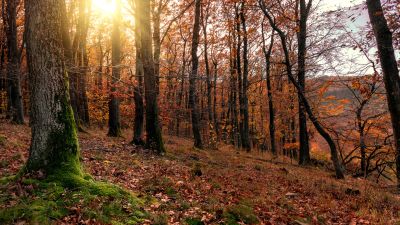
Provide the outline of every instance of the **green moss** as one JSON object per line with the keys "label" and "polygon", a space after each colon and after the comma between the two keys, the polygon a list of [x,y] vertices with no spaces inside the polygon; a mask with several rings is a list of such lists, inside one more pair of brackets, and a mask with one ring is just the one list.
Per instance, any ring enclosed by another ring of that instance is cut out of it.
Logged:
{"label": "green moss", "polygon": [[201,221],[201,219],[195,218],[188,218],[185,220],[186,224],[191,225],[204,225],[204,222]]}
{"label": "green moss", "polygon": [[254,213],[253,209],[249,206],[242,204],[239,204],[228,207],[224,214],[224,218],[226,219],[227,224],[238,224],[238,222],[242,222],[246,224],[257,224],[260,222],[259,221],[257,217]]}
{"label": "green moss", "polygon": [[59,171],[67,171],[72,174],[73,173],[79,176],[83,175],[79,160],[79,146],[74,117],[72,109],[68,101],[68,95],[66,94],[55,97],[55,102],[58,102],[62,106],[57,116],[57,124],[62,125],[62,128],[54,128],[49,135],[47,146],[45,151],[46,155],[43,155],[41,159],[32,159],[30,158],[27,164],[27,171],[35,171],[42,170],[48,174],[52,174],[63,173]]}
{"label": "green moss", "polygon": [[85,180],[83,176],[73,176],[67,179],[55,180],[51,177],[44,180],[28,179],[23,179],[21,182],[22,187],[28,187],[29,193],[28,197],[15,197],[9,189],[7,185],[1,187],[0,192],[5,194],[0,194],[0,203],[5,206],[13,205],[5,208],[0,207],[0,224],[11,224],[21,220],[34,224],[50,224],[57,220],[61,219],[68,215],[80,215],[84,220],[93,219],[105,224],[135,224],[139,223],[149,215],[140,208],[144,205],[144,201],[136,197],[131,193],[126,191],[119,187],[108,183],[94,181],[87,176]]}

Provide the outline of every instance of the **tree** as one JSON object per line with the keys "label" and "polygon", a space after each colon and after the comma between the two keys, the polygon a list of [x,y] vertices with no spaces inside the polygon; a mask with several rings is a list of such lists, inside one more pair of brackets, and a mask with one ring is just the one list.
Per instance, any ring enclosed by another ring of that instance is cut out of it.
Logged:
{"label": "tree", "polygon": [[[300,92],[303,92],[304,96],[306,92],[306,55],[307,33],[307,22],[312,4],[312,0],[308,0],[306,4],[306,0],[299,0],[299,11],[298,26],[299,30],[297,34],[298,44],[298,83],[300,87]],[[299,139],[300,143],[299,150],[299,165],[305,165],[310,163],[310,155],[309,140],[307,126],[307,119],[305,109],[300,97],[298,97],[299,101]],[[297,10],[297,4],[296,7]]]}
{"label": "tree", "polygon": [[202,140],[200,132],[199,112],[197,105],[197,97],[196,84],[197,82],[199,61],[197,53],[199,42],[200,24],[200,20],[201,0],[195,0],[195,6],[194,23],[193,27],[192,46],[191,52],[192,60],[192,70],[190,74],[189,81],[189,105],[191,110],[192,124],[192,128],[195,141],[193,145],[197,148],[203,148]]}
{"label": "tree", "polygon": [[383,78],[385,85],[388,105],[392,123],[396,153],[396,174],[398,182],[398,188],[400,188],[400,78],[393,46],[392,34],[388,26],[380,0],[367,0],[367,6],[370,20],[377,43],[378,53],[383,73]]}
{"label": "tree", "polygon": [[121,1],[117,0],[116,5],[116,11],[113,19],[112,42],[112,69],[111,90],[111,94],[109,104],[109,128],[108,135],[113,137],[117,137],[121,135],[120,118],[119,99],[117,95],[117,88],[118,82],[120,78],[121,68],[121,48],[120,35],[121,13]]}
{"label": "tree", "polygon": [[[139,20],[136,13],[136,14],[135,34],[136,60],[136,71],[135,76],[136,80],[136,84],[134,88],[134,97],[135,109],[134,128],[134,132],[133,143],[137,145],[143,145],[144,143],[142,138],[143,134],[144,120],[144,111],[143,92],[144,94],[143,85],[143,74],[144,76],[143,67],[141,52],[141,44],[140,27]],[[141,0],[136,0],[135,2],[136,8],[139,3],[137,2]]]}
{"label": "tree", "polygon": [[140,39],[141,46],[140,51],[142,59],[144,76],[145,93],[146,109],[146,147],[154,150],[158,153],[161,154],[165,152],[165,150],[161,132],[161,129],[159,119],[159,112],[157,98],[158,98],[157,83],[157,78],[155,74],[153,56],[152,48],[153,46],[152,41],[152,37],[150,17],[150,1],[144,0],[137,1],[136,10],[137,17],[141,26]]}
{"label": "tree", "polygon": [[[248,87],[249,64],[248,53],[248,35],[246,23],[245,12],[245,1],[242,0],[240,10],[240,20],[242,31],[240,32],[240,29],[238,29],[238,34],[239,32],[243,34],[243,64],[242,85],[238,87],[241,89],[241,102],[240,106],[241,112],[241,119],[242,123],[241,128],[241,137],[242,147],[248,151],[252,150],[251,149],[249,137],[249,122],[248,99],[248,93],[247,95]],[[238,56],[239,58],[242,56]]]}
{"label": "tree", "polygon": [[61,170],[76,175],[82,175],[79,159],[79,148],[73,112],[70,103],[68,92],[68,84],[67,73],[63,57],[62,33],[60,28],[62,17],[62,9],[65,2],[61,0],[49,0],[35,1],[29,0],[25,1],[26,19],[27,58],[29,71],[31,110],[31,118],[32,138],[29,156],[26,169],[29,171],[35,171],[42,170],[48,173],[56,173]]}
{"label": "tree", "polygon": [[265,67],[266,73],[266,78],[267,94],[268,98],[269,114],[269,128],[270,142],[271,152],[275,155],[277,154],[275,140],[275,111],[273,99],[271,80],[271,57],[274,44],[274,38],[275,34],[272,30],[270,45],[267,51],[266,45],[265,34],[264,23],[262,26],[263,49],[263,51],[265,59],[266,69]]}
{"label": "tree", "polygon": [[344,169],[340,161],[339,161],[337,148],[335,143],[329,134],[319,121],[317,117],[315,116],[313,111],[301,87],[296,80],[292,72],[292,66],[290,62],[290,58],[287,43],[287,38],[284,32],[277,25],[275,20],[270,12],[267,8],[265,4],[264,0],[258,0],[260,7],[264,14],[267,18],[272,28],[277,32],[280,37],[285,59],[284,62],[286,69],[287,75],[290,81],[294,86],[299,94],[300,99],[308,115],[310,120],[313,124],[316,129],[319,133],[325,140],[328,144],[330,149],[331,157],[335,170],[336,176],[339,179],[344,179]]}
{"label": "tree", "polygon": [[[70,21],[75,21],[72,13],[68,14],[67,13],[66,5],[61,9],[63,15],[61,28],[63,33],[62,37],[63,39],[64,52],[67,69],[69,76],[69,87],[70,97],[75,119],[79,131],[83,131],[82,125],[90,126],[90,122],[88,105],[87,88],[87,84],[86,84],[88,68],[87,40],[90,18],[91,0],[78,0],[78,17],[74,25],[73,29]],[[73,37],[70,37],[70,30],[75,30]],[[72,4],[70,11],[74,11],[74,4]]]}
{"label": "tree", "polygon": [[13,122],[20,124],[24,124],[24,115],[22,98],[20,76],[20,52],[18,47],[17,22],[17,8],[19,4],[20,0],[6,0],[6,14],[2,14],[7,18],[3,18],[5,22],[5,27],[7,42],[7,60],[8,58],[7,67],[7,71],[8,87],[7,89],[9,101],[9,108]]}

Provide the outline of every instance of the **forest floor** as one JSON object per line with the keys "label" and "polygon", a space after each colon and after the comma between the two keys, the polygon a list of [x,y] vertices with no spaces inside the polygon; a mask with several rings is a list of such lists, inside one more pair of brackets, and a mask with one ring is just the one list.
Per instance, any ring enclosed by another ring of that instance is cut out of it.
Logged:
{"label": "forest floor", "polygon": [[[143,208],[152,215],[142,223],[151,224],[296,224],[300,225],[311,224],[400,224],[400,197],[369,181],[347,177],[345,180],[336,180],[326,168],[300,167],[287,160],[272,160],[269,155],[255,152],[249,153],[235,150],[230,146],[221,145],[218,150],[197,150],[192,148],[192,142],[186,139],[168,136],[164,137],[168,153],[163,156],[156,156],[147,151],[129,144],[130,137],[120,138],[108,138],[105,131],[98,129],[79,134],[82,161],[86,172],[90,173],[95,180],[104,180],[118,185],[135,193],[139,196],[149,196],[154,200]],[[27,159],[30,139],[29,127],[0,123],[0,177],[16,174]],[[68,212],[67,218],[59,218],[53,221],[58,224],[71,224],[71,218],[81,218],[81,224],[85,223],[84,218],[79,215],[80,211],[75,208]],[[0,209],[8,208],[7,204],[3,203]],[[86,223],[99,223],[86,219]],[[18,220],[20,225],[27,221]],[[12,194],[16,199],[19,194]],[[9,191],[14,190],[8,186]]]}

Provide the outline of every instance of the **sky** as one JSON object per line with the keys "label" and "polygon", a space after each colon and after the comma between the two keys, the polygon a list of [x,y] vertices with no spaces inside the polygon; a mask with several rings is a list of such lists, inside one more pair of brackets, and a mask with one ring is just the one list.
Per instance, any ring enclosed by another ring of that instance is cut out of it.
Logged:
{"label": "sky", "polygon": [[320,0],[320,4],[321,6],[323,11],[334,10],[343,7],[348,7],[356,5],[361,3],[366,0]]}

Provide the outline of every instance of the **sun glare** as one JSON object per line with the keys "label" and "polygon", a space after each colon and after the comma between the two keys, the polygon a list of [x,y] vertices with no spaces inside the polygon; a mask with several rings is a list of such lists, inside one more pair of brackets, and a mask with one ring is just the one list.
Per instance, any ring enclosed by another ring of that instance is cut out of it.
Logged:
{"label": "sun glare", "polygon": [[92,4],[95,11],[104,15],[104,16],[108,16],[113,14],[115,12],[116,8],[116,4],[115,0],[94,0]]}

